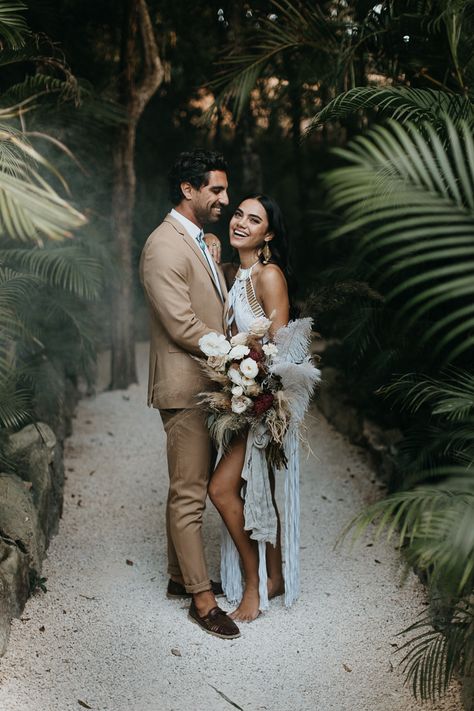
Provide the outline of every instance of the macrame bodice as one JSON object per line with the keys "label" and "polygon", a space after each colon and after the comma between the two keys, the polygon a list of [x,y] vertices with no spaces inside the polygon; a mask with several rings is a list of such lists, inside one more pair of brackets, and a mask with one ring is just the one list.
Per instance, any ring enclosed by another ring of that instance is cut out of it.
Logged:
{"label": "macrame bodice", "polygon": [[246,269],[238,268],[234,283],[229,292],[229,318],[228,323],[229,329],[235,321],[235,324],[238,332],[247,332],[252,322],[257,318],[267,316],[256,297],[251,275],[253,269],[258,262]]}

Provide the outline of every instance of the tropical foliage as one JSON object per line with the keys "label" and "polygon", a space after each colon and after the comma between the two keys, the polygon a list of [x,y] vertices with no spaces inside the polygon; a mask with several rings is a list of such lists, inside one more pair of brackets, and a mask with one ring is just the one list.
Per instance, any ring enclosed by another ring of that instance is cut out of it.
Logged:
{"label": "tropical foliage", "polygon": [[[73,238],[73,231],[85,224],[86,218],[62,193],[67,193],[68,188],[60,173],[34,146],[21,121],[22,112],[32,110],[46,94],[65,92],[67,82],[43,75],[38,75],[6,90],[0,99],[0,432],[18,427],[33,416],[36,403],[44,397],[49,396],[52,412],[57,408],[62,389],[57,385],[65,369],[71,374],[81,373],[94,356],[94,337],[86,305],[99,297],[102,283],[101,265],[86,239]],[[0,2],[0,33],[4,47],[0,56],[0,67],[33,56],[29,47],[33,41],[20,12],[26,7],[20,1]],[[59,149],[63,148],[55,138],[50,140]]]}
{"label": "tropical foliage", "polygon": [[392,326],[403,341],[411,343],[411,360],[418,370],[393,379],[381,392],[397,409],[409,414],[405,421],[405,439],[398,458],[400,490],[362,512],[353,524],[356,537],[375,521],[377,537],[384,531],[388,538],[396,537],[405,554],[407,563],[423,573],[433,596],[444,609],[443,623],[425,617],[406,630],[414,636],[400,648],[406,653],[402,662],[416,695],[430,699],[445,692],[454,672],[467,673],[474,647],[472,592],[474,587],[474,452],[472,435],[474,391],[472,367],[474,312],[472,303],[474,268],[474,144],[472,136],[472,106],[468,99],[431,91],[400,89],[354,89],[330,103],[315,121],[344,116],[349,110],[378,107],[383,115],[395,116],[354,139],[346,148],[336,151],[344,164],[325,176],[329,206],[343,218],[332,234],[333,239],[353,237],[355,265],[384,297],[385,306],[393,316]]}

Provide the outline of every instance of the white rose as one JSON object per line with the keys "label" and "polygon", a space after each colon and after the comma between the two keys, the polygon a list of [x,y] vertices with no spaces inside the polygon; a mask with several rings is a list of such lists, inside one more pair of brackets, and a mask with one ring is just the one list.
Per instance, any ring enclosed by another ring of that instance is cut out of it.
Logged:
{"label": "white rose", "polygon": [[246,345],[238,344],[231,348],[231,349],[227,355],[228,360],[240,360],[249,354],[250,350]]}
{"label": "white rose", "polygon": [[249,329],[249,333],[260,338],[267,334],[273,322],[265,317],[259,317],[252,322]]}
{"label": "white rose", "polygon": [[238,397],[242,395],[243,395],[243,387],[239,385],[234,385],[236,386],[232,387],[231,391],[233,395]]}
{"label": "white rose", "polygon": [[230,340],[231,346],[243,345],[247,345],[248,335],[249,334],[245,332],[241,332],[233,336]]}
{"label": "white rose", "polygon": [[262,349],[266,356],[272,357],[278,354],[278,349],[276,345],[272,343],[267,343],[269,344],[263,344]]}
{"label": "white rose", "polygon": [[233,383],[237,385],[241,385],[242,378],[241,374],[238,370],[237,368],[230,368],[228,372],[228,376],[229,378]]}
{"label": "white rose", "polygon": [[208,357],[207,362],[210,367],[219,372],[224,372],[226,363],[226,355],[212,355]]}
{"label": "white rose", "polygon": [[255,378],[259,371],[257,363],[251,358],[245,358],[240,364],[240,369],[242,373],[245,377],[250,379]]}
{"label": "white rose", "polygon": [[232,347],[223,334],[219,334],[212,332],[200,337],[199,346],[201,350],[205,355],[210,356],[226,355]]}
{"label": "white rose", "polygon": [[246,411],[253,403],[251,399],[242,395],[242,396],[233,397],[231,403],[231,407],[232,411],[236,414],[240,414]]}

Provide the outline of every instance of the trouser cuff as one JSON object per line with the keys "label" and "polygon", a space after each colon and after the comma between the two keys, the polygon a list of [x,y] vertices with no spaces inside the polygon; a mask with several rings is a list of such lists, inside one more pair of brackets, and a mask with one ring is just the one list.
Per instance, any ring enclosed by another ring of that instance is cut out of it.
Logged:
{"label": "trouser cuff", "polygon": [[198,593],[211,590],[211,584],[210,580],[209,580],[204,581],[204,582],[192,585],[187,585],[185,582],[185,586],[186,592],[191,593]]}

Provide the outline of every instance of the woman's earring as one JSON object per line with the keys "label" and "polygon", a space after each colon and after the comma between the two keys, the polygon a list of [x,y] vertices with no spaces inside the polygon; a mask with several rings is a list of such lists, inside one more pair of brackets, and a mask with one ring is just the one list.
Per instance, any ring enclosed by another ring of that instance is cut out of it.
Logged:
{"label": "woman's earring", "polygon": [[263,263],[266,264],[270,261],[272,255],[268,242],[265,242],[265,243],[264,247],[262,251],[263,259]]}

